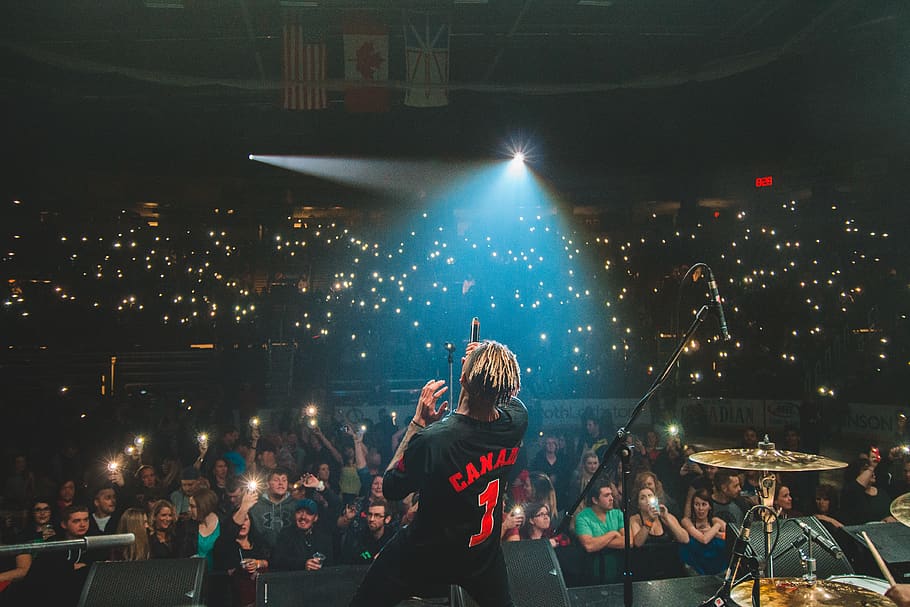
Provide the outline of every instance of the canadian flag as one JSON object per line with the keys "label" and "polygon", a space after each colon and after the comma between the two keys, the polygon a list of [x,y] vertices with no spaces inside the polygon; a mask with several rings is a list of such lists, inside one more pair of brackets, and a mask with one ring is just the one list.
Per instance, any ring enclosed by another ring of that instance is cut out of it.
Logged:
{"label": "canadian flag", "polygon": [[367,12],[357,12],[349,15],[345,18],[343,27],[345,78],[348,87],[345,94],[345,108],[352,112],[381,112],[388,111],[390,106],[390,97],[387,83],[389,75],[388,62],[388,27],[378,21],[375,16]]}

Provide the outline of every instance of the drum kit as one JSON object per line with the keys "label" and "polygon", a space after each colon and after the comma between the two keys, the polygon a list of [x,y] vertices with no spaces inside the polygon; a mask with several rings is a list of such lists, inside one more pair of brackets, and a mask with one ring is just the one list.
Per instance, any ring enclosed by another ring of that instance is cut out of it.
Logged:
{"label": "drum kit", "polygon": [[[762,472],[762,477],[758,489],[762,504],[758,506],[761,520],[765,522],[765,572],[755,571],[751,577],[757,585],[736,578],[742,556],[735,550],[721,594],[727,593],[732,602],[742,607],[763,605],[767,607],[822,606],[836,605],[846,607],[895,607],[895,603],[883,595],[894,581],[872,542],[865,535],[867,544],[887,580],[857,575],[835,576],[825,580],[816,579],[811,549],[813,543],[809,537],[809,556],[804,561],[806,573],[803,577],[793,578],[774,577],[773,569],[771,536],[777,517],[772,507],[776,480],[775,473],[830,470],[847,467],[846,463],[815,454],[778,450],[766,437],[755,449],[731,449],[708,451],[692,454],[689,459],[697,463],[710,466]],[[891,514],[901,523],[910,527],[910,492],[894,500],[890,506]],[[747,513],[743,528],[747,530],[750,517]],[[748,531],[742,534],[748,538]]]}

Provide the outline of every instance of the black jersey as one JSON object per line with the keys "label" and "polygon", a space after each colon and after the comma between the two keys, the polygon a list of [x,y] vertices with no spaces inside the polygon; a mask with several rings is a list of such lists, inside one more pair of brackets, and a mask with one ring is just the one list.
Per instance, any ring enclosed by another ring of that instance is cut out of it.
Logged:
{"label": "black jersey", "polygon": [[509,468],[516,462],[520,445],[528,424],[528,413],[522,402],[514,397],[508,403],[499,407],[500,417],[492,422],[484,422],[456,413],[429,426],[412,437],[403,457],[396,467],[385,473],[383,491],[388,499],[401,499],[414,490],[420,493],[420,504],[414,520],[407,530],[408,541],[415,549],[444,547],[447,561],[453,563],[469,563],[482,569],[494,555],[499,544],[502,521],[502,496],[507,489]]}

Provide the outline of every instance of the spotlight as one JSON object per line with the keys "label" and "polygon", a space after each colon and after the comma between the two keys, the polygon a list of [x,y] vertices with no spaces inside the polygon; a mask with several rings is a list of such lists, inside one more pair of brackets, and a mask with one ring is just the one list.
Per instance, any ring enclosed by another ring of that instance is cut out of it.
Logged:
{"label": "spotlight", "polygon": [[517,151],[513,156],[513,161],[517,162],[518,163],[524,163],[526,158],[524,153],[520,151]]}

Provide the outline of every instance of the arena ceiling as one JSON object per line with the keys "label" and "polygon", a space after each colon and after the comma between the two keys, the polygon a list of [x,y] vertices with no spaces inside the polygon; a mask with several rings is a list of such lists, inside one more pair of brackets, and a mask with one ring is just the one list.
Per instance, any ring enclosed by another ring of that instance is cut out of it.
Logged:
{"label": "arena ceiling", "polygon": [[[45,183],[73,166],[81,174],[117,172],[123,179],[177,180],[189,175],[266,171],[244,162],[248,153],[439,157],[497,156],[506,140],[525,137],[539,152],[540,164],[585,189],[590,168],[646,173],[667,166],[671,179],[709,164],[724,164],[747,173],[765,166],[807,163],[830,154],[849,164],[844,149],[863,157],[884,151],[901,156],[908,133],[910,22],[905,2],[853,0],[470,0],[441,2],[396,0],[357,2],[338,0],[38,0],[5,4],[0,25],[0,97],[9,136],[4,158],[13,178],[37,173]],[[344,110],[343,19],[353,11],[365,9],[388,28],[390,112],[354,116]],[[451,24],[449,50],[449,106],[429,109],[405,108],[404,16],[415,11],[443,16]],[[328,110],[289,113],[281,108],[282,27],[291,14],[326,43]]]}

